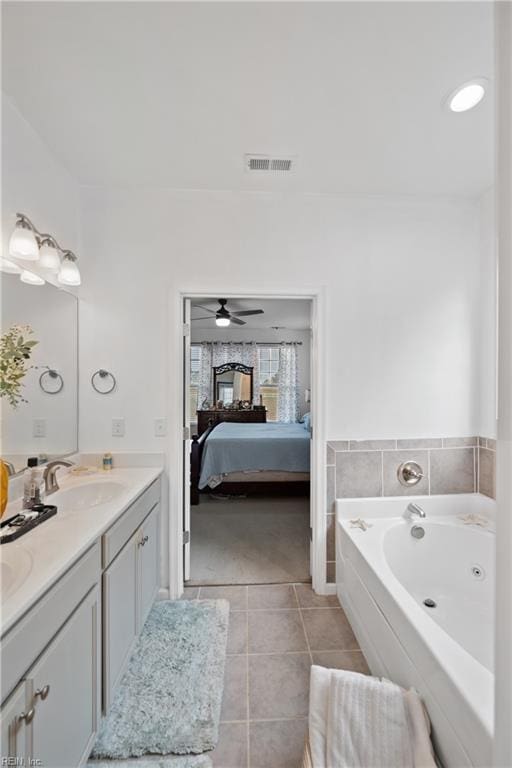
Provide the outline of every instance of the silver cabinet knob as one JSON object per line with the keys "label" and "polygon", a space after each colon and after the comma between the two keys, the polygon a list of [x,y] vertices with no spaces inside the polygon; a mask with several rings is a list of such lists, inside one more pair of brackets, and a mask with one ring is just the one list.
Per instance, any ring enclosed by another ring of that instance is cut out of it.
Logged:
{"label": "silver cabinet knob", "polygon": [[35,691],[34,696],[35,697],[40,697],[43,702],[48,696],[50,691],[50,686],[51,685],[47,684],[42,688],[40,688]]}
{"label": "silver cabinet knob", "polygon": [[139,545],[140,546],[144,546],[147,542],[149,538],[149,536],[147,535],[140,540]]}
{"label": "silver cabinet knob", "polygon": [[21,713],[18,717],[19,722],[23,721],[27,724],[31,723],[34,717],[35,713],[35,709],[31,708],[26,712]]}

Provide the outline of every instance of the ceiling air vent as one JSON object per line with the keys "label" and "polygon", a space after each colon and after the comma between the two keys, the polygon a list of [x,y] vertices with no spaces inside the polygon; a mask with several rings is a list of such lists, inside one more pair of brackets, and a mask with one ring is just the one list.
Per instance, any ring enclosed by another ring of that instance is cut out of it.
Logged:
{"label": "ceiling air vent", "polygon": [[248,154],[245,156],[246,162],[246,171],[251,172],[280,173],[291,172],[294,168],[294,157],[281,157],[265,155]]}

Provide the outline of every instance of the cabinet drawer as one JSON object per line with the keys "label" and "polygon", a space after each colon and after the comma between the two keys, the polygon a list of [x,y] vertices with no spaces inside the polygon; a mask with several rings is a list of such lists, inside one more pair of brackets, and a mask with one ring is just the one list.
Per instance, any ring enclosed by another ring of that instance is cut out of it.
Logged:
{"label": "cabinet drawer", "polygon": [[100,548],[97,542],[85,553],[8,633],[2,640],[1,669],[1,696],[2,702],[14,688],[30,666],[41,653],[82,599],[100,579]]}
{"label": "cabinet drawer", "polygon": [[145,490],[137,500],[124,512],[120,518],[102,537],[102,561],[103,569],[107,568],[125,544],[147,516],[151,510],[160,499],[160,479],[157,479],[149,488]]}

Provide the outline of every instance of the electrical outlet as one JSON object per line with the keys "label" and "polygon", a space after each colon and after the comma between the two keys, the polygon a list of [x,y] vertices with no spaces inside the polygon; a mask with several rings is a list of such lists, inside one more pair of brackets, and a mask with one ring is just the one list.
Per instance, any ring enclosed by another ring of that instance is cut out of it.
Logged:
{"label": "electrical outlet", "polygon": [[125,422],[124,418],[113,418],[112,421],[112,436],[119,437],[123,437],[125,434]]}
{"label": "electrical outlet", "polygon": [[46,436],[46,418],[34,418],[33,421],[33,438],[42,438]]}
{"label": "electrical outlet", "polygon": [[167,432],[167,423],[166,418],[162,417],[154,419],[154,434],[158,437],[162,437],[166,436]]}

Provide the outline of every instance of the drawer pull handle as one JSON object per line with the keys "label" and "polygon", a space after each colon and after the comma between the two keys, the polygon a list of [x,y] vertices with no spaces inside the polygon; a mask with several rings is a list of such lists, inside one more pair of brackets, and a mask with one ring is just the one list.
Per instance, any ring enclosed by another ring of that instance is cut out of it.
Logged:
{"label": "drawer pull handle", "polygon": [[36,690],[34,694],[34,697],[40,697],[43,702],[48,696],[50,691],[50,685],[48,684],[41,688]]}
{"label": "drawer pull handle", "polygon": [[28,724],[31,723],[34,717],[35,713],[35,709],[31,708],[26,712],[21,713],[18,717],[19,722],[20,721],[24,721]]}
{"label": "drawer pull handle", "polygon": [[149,536],[147,535],[142,538],[143,539],[139,542],[139,546],[144,546],[147,542],[149,538]]}

